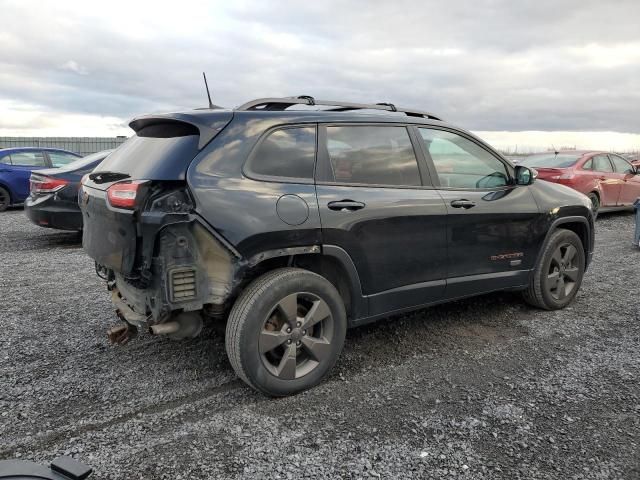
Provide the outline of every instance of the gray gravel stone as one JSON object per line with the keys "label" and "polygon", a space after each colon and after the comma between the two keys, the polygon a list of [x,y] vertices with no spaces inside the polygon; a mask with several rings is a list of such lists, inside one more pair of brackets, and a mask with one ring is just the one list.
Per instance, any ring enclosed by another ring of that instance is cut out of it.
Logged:
{"label": "gray gravel stone", "polygon": [[44,462],[66,453],[95,467],[95,478],[121,479],[230,478],[236,479],[345,478],[612,479],[640,477],[640,330],[638,298],[640,252],[632,248],[633,216],[627,213],[601,215],[597,222],[596,255],[576,302],[564,311],[544,312],[528,308],[514,292],[489,295],[400,316],[349,332],[344,352],[329,380],[311,391],[289,398],[274,400],[256,394],[237,380],[225,357],[222,328],[209,325],[198,339],[177,342],[141,335],[123,348],[107,345],[105,330],[116,322],[105,287],[95,275],[92,261],[82,252],[77,235],[39,228],[29,223],[20,209],[0,214],[0,326],[0,459],[18,458]]}

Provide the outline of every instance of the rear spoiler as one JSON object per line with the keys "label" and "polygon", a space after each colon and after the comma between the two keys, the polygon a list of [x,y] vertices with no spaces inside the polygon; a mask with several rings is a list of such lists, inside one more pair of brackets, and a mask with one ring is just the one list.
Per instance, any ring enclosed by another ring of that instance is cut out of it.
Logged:
{"label": "rear spoiler", "polygon": [[144,128],[153,125],[165,123],[183,123],[197,128],[199,132],[198,150],[201,150],[205,146],[230,122],[233,117],[233,112],[224,110],[212,111],[207,111],[203,110],[192,113],[177,113],[155,114],[145,115],[134,118],[128,125],[137,133]]}

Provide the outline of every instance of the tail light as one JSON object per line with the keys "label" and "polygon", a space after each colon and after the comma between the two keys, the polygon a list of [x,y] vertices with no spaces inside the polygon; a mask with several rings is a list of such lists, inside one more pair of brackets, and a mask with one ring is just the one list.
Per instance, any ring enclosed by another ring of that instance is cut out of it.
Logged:
{"label": "tail light", "polygon": [[569,180],[573,179],[573,173],[564,173],[561,175],[555,175],[549,178],[553,180]]}
{"label": "tail light", "polygon": [[145,181],[130,181],[126,182],[115,183],[107,189],[107,196],[109,203],[112,207],[127,209],[133,209],[135,208],[138,191],[141,185]]}
{"label": "tail light", "polygon": [[58,191],[70,183],[67,180],[50,177],[32,177],[30,180],[30,192],[35,194],[44,193],[53,193]]}

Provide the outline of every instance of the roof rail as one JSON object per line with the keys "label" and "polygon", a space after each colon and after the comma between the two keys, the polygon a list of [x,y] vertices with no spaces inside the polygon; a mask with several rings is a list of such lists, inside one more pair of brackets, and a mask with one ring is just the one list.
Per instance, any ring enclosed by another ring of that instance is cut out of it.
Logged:
{"label": "roof rail", "polygon": [[310,96],[304,95],[294,97],[286,97],[262,98],[250,101],[241,105],[234,110],[239,111],[284,111],[289,107],[294,105],[325,106],[335,107],[328,110],[331,111],[343,111],[367,109],[404,113],[408,116],[421,117],[436,120],[442,120],[440,117],[428,112],[417,110],[397,107],[393,104],[387,103],[365,104],[339,101],[317,100]]}

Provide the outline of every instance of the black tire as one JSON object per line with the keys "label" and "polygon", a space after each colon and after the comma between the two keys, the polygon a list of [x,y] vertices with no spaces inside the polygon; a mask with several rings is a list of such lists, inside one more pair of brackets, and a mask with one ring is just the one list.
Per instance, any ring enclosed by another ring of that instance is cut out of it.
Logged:
{"label": "black tire", "polygon": [[600,207],[600,199],[598,195],[594,192],[593,192],[588,195],[588,196],[592,203],[593,209],[594,218],[597,218],[598,214],[598,211]]}
{"label": "black tire", "polygon": [[335,364],[343,347],[347,324],[344,302],[335,287],[323,277],[307,270],[295,268],[282,268],[267,273],[253,281],[237,300],[230,313],[226,329],[225,347],[231,364],[237,375],[251,387],[267,395],[279,397],[294,394],[313,387],[322,381]]}
{"label": "black tire", "polygon": [[10,194],[5,188],[1,187],[0,188],[0,212],[4,212],[10,205],[11,203],[11,199]]}
{"label": "black tire", "polygon": [[579,237],[572,231],[560,228],[552,233],[540,257],[538,264],[534,270],[528,287],[523,293],[525,301],[533,306],[547,310],[556,310],[566,307],[575,297],[581,285],[585,268],[585,255],[582,243]]}

